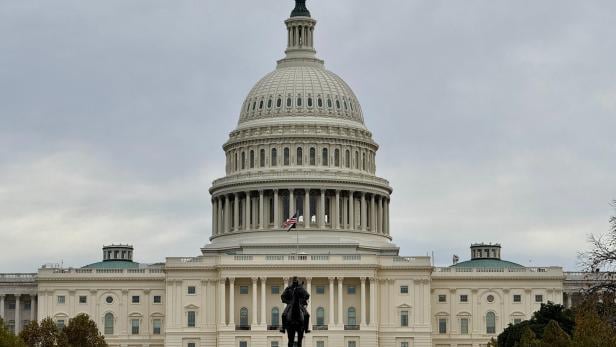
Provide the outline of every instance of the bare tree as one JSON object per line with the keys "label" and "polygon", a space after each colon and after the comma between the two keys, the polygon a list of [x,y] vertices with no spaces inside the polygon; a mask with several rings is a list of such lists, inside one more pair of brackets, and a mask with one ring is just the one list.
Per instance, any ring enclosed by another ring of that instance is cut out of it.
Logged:
{"label": "bare tree", "polygon": [[[589,271],[588,278],[590,284],[587,291],[593,293],[601,292],[616,293],[616,214],[609,219],[610,227],[608,233],[598,236],[592,235],[588,238],[591,245],[591,250],[580,253],[580,262],[585,271]],[[616,209],[616,200],[614,200],[611,205]]]}

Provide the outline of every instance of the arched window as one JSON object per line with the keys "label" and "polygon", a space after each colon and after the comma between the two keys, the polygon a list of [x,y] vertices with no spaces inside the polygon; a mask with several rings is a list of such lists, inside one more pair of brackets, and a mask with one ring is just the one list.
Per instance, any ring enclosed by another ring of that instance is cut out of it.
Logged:
{"label": "arched window", "polygon": [[263,107],[263,100],[260,100],[259,106],[259,110],[261,110]]}
{"label": "arched window", "polygon": [[347,150],[345,152],[345,166],[346,168],[350,168],[350,152],[351,151]]}
{"label": "arched window", "polygon": [[347,317],[347,325],[357,325],[356,315],[356,311],[354,307],[350,307],[348,308]]}
{"label": "arched window", "polygon": [[328,166],[329,162],[328,157],[328,150],[327,148],[323,148],[322,151],[322,165],[324,166]]}
{"label": "arched window", "polygon": [[316,311],[316,325],[320,326],[324,326],[325,324],[325,311],[323,307],[318,307]]}
{"label": "arched window", "polygon": [[311,147],[310,150],[310,165],[316,165],[316,151],[314,147]]}
{"label": "arched window", "polygon": [[301,107],[302,105],[302,100],[301,96],[298,96],[296,106]]}
{"label": "arched window", "polygon": [[276,148],[272,148],[271,151],[271,166],[277,166],[277,150]]}
{"label": "arched window", "polygon": [[237,151],[234,155],[234,171],[237,171],[238,167],[238,156]]}
{"label": "arched window", "polygon": [[107,313],[104,317],[104,334],[107,335],[113,335],[114,333],[114,318],[112,313]]}
{"label": "arched window", "polygon": [[313,105],[313,99],[310,97],[308,97],[307,102],[308,107],[312,107]]}
{"label": "arched window", "polygon": [[288,97],[287,100],[287,107],[291,107],[292,103],[292,101],[290,97]]}
{"label": "arched window", "polygon": [[489,334],[495,334],[496,326],[496,320],[495,313],[493,312],[488,312],[486,315],[486,333]]}
{"label": "arched window", "polygon": [[334,152],[334,165],[337,167],[341,166],[340,165],[340,153],[339,149],[336,148]]}
{"label": "arched window", "polygon": [[351,111],[354,111],[353,104],[352,100],[351,102],[350,100],[350,107]]}
{"label": "arched window", "polygon": [[265,149],[260,149],[259,159],[260,165],[260,167],[264,167],[265,165]]}
{"label": "arched window", "polygon": [[251,169],[254,168],[255,160],[254,150],[250,150],[250,160],[249,158],[250,163],[250,167]]}
{"label": "arched window", "polygon": [[256,108],[256,101],[253,102],[253,108],[252,106],[253,112]]}
{"label": "arched window", "polygon": [[276,103],[276,107],[280,108],[281,106],[282,101],[281,98],[278,98]]}
{"label": "arched window", "polygon": [[366,157],[365,153],[362,153],[362,170],[366,170]]}
{"label": "arched window", "polygon": [[273,307],[271,311],[271,325],[274,326],[279,326],[280,324],[279,320],[280,318],[279,310],[277,307]]}
{"label": "arched window", "polygon": [[283,151],[283,165],[287,166],[290,165],[290,152],[288,147],[285,147]]}
{"label": "arched window", "polygon": [[359,155],[358,151],[355,151],[355,169],[359,169]]}
{"label": "arched window", "polygon": [[332,107],[332,103],[331,99],[328,98],[327,103],[328,108],[331,108]]}
{"label": "arched window", "polygon": [[340,107],[340,101],[338,100],[336,100],[336,105],[337,109],[340,109],[341,105]]}
{"label": "arched window", "polygon": [[322,99],[320,97],[317,99],[317,103],[318,107],[322,107],[323,105]]}
{"label": "arched window", "polygon": [[248,326],[248,310],[246,307],[242,307],[240,310],[240,326]]}
{"label": "arched window", "polygon": [[303,151],[301,147],[297,147],[296,154],[296,161],[297,165],[303,165]]}
{"label": "arched window", "polygon": [[272,99],[270,99],[272,98],[268,99],[267,107],[270,108],[272,107]]}
{"label": "arched window", "polygon": [[241,155],[241,169],[244,170],[245,168],[246,156],[245,152],[242,152]]}

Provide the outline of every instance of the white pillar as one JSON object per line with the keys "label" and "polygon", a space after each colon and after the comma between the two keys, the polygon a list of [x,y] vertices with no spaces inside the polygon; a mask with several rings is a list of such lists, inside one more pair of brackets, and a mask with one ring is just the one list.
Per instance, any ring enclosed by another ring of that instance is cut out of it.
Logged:
{"label": "white pillar", "polygon": [[224,233],[227,233],[231,231],[230,224],[230,200],[228,195],[225,195],[224,214]]}
{"label": "white pillar", "polygon": [[267,308],[266,307],[266,281],[267,279],[265,277],[261,277],[261,320],[260,324],[264,326],[268,325],[267,324],[266,315]]}
{"label": "white pillar", "polygon": [[264,229],[264,192],[263,190],[259,190],[259,229]]}
{"label": "white pillar", "polygon": [[340,229],[340,190],[336,190],[335,193],[335,212],[334,216],[335,220],[335,229]]}
{"label": "white pillar", "polygon": [[223,234],[224,232],[224,228],[223,207],[223,201],[220,196],[217,199],[218,203],[217,204],[217,235]]}
{"label": "white pillar", "polygon": [[0,318],[4,319],[5,315],[4,313],[5,299],[5,295],[0,295]]}
{"label": "white pillar", "polygon": [[325,226],[325,191],[323,188],[320,192],[319,214],[319,228],[324,230]]}
{"label": "white pillar", "polygon": [[295,211],[295,200],[294,191],[293,189],[289,189],[289,213],[288,211],[289,218],[294,215]]}
{"label": "white pillar", "polygon": [[21,294],[15,294],[16,305],[15,310],[15,333],[17,336],[21,330],[21,321],[20,298]]}
{"label": "white pillar", "polygon": [[245,203],[245,209],[244,228],[247,232],[251,227],[251,202],[250,191],[246,191],[245,194],[246,194]]}
{"label": "white pillar", "polygon": [[367,219],[367,212],[365,194],[364,192],[361,193],[360,208],[360,217],[361,229],[362,231],[366,231]]}
{"label": "white pillar", "polygon": [[383,230],[383,196],[379,197],[378,208],[378,226],[377,224],[378,233],[384,233]]}
{"label": "white pillar", "polygon": [[355,223],[354,204],[354,196],[353,198],[354,193],[353,191],[349,191],[349,203],[348,207],[349,221],[349,229],[354,230],[355,228]]}
{"label": "white pillar", "polygon": [[239,193],[235,193],[234,196],[234,204],[233,223],[233,229],[235,232],[239,231]]}
{"label": "white pillar", "polygon": [[32,321],[36,320],[36,319],[37,301],[36,303],[37,296],[35,295],[30,295],[31,299],[30,316],[30,321]]}
{"label": "white pillar", "polygon": [[361,324],[362,326],[366,326],[366,288],[365,284],[366,280],[365,276],[360,278],[361,282],[361,293],[360,297],[361,303],[360,302],[361,318]]}
{"label": "white pillar", "polygon": [[276,189],[274,189],[274,198],[273,196],[274,202],[274,229],[278,229],[280,224],[280,222],[279,217],[280,219],[279,212],[279,199],[278,190]]}
{"label": "white pillar", "polygon": [[370,204],[370,230],[372,233],[376,233],[376,216],[375,195],[371,193]]}
{"label": "white pillar", "polygon": [[376,326],[376,297],[377,299],[376,292],[376,288],[377,286],[375,284],[376,280],[375,278],[371,278],[369,279],[370,283],[370,326]]}
{"label": "white pillar", "polygon": [[338,325],[342,326],[344,325],[343,312],[343,282],[344,278],[342,277],[338,277]]}
{"label": "white pillar", "polygon": [[311,219],[310,212],[310,191],[309,189],[305,189],[304,204],[304,208],[303,215],[305,227],[307,230],[310,226],[310,217]]}
{"label": "white pillar", "polygon": [[334,302],[334,281],[335,277],[329,277],[329,319],[328,324],[330,328],[334,326],[335,325],[334,316],[335,305]]}
{"label": "white pillar", "polygon": [[258,277],[253,277],[251,278],[252,282],[252,322],[251,324],[254,328],[254,326],[258,325],[258,320],[257,322],[258,314],[258,304],[257,299],[258,301],[257,292],[257,285]]}
{"label": "white pillar", "polygon": [[226,323],[226,316],[225,318],[226,308],[225,296],[226,286],[226,279],[222,278],[224,279],[220,279],[219,284],[219,305],[220,309],[219,322],[220,325],[225,325]]}
{"label": "white pillar", "polygon": [[385,235],[389,235],[390,233],[389,214],[389,200],[387,199],[384,204],[384,219],[385,223],[384,232]]}
{"label": "white pillar", "polygon": [[217,198],[214,198],[211,200],[212,204],[212,215],[211,213],[212,219],[212,236],[218,235],[217,234],[218,217],[217,202]]}
{"label": "white pillar", "polygon": [[234,321],[235,316],[234,297],[234,278],[229,278],[229,324],[231,327],[235,327],[235,319]]}

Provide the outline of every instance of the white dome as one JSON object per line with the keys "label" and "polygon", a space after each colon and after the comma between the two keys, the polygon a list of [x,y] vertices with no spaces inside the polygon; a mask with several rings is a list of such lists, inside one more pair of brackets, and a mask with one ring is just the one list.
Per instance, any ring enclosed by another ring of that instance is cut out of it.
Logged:
{"label": "white dome", "polygon": [[280,66],[257,82],[248,95],[244,102],[240,117],[239,124],[250,121],[278,117],[319,117],[341,119],[357,122],[363,125],[363,117],[359,103],[351,88],[337,75],[323,68],[321,64],[299,64],[294,66]]}

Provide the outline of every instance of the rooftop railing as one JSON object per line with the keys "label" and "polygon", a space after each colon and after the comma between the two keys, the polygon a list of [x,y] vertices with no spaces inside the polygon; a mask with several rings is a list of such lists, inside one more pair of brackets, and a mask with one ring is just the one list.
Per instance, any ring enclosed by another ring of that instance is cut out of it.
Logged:
{"label": "rooftop railing", "polygon": [[34,273],[0,273],[0,282],[4,281],[17,282],[26,282],[35,281],[38,274]]}
{"label": "rooftop railing", "polygon": [[454,276],[457,274],[464,274],[468,275],[469,273],[488,274],[497,275],[504,274],[502,275],[513,274],[524,274],[533,276],[546,275],[552,275],[563,276],[564,274],[561,267],[532,267],[510,268],[470,268],[462,267],[458,268],[454,267],[435,267],[433,271],[434,275],[439,276],[439,275],[446,276]]}

